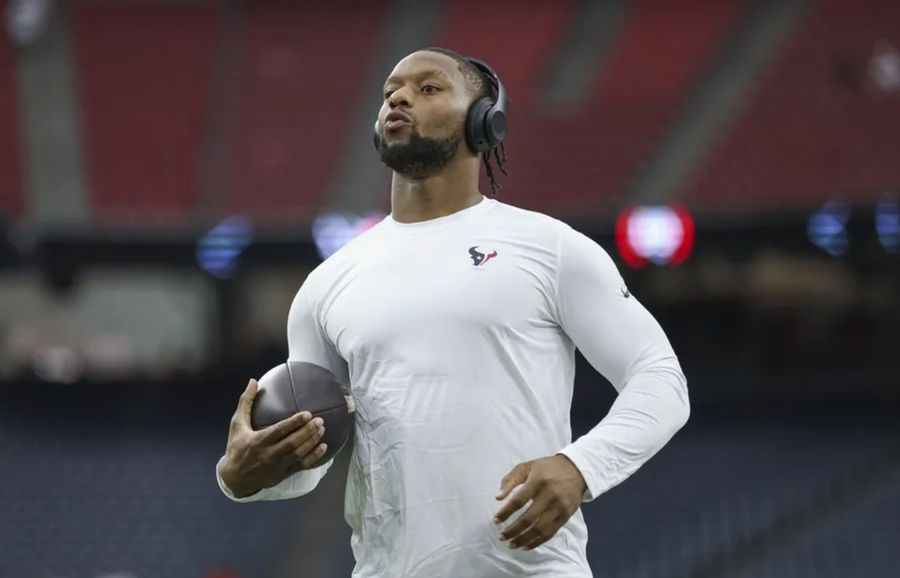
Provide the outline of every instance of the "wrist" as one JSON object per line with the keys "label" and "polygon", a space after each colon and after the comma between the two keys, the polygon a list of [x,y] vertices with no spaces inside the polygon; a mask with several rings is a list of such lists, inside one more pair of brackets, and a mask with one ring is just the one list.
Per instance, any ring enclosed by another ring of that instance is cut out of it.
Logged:
{"label": "wrist", "polygon": [[561,462],[565,463],[569,469],[573,472],[573,477],[577,479],[580,483],[581,494],[584,495],[588,489],[587,483],[581,471],[575,463],[564,453],[558,453],[554,456],[561,458]]}
{"label": "wrist", "polygon": [[217,465],[217,469],[220,480],[225,487],[234,497],[239,499],[250,496],[258,491],[258,489],[251,489],[240,483],[240,477],[228,460],[224,455]]}

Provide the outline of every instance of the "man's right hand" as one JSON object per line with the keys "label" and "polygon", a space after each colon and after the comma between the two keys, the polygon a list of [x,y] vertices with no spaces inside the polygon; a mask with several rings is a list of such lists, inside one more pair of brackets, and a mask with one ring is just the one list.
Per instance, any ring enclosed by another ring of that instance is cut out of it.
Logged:
{"label": "man's right hand", "polygon": [[326,445],[319,443],[324,433],[324,424],[321,418],[312,419],[312,415],[306,410],[261,430],[253,430],[251,424],[251,411],[258,389],[258,382],[252,379],[241,396],[236,410],[231,420],[225,456],[218,464],[221,479],[237,498],[249,496],[262,489],[274,486],[298,471],[310,468],[326,451]]}

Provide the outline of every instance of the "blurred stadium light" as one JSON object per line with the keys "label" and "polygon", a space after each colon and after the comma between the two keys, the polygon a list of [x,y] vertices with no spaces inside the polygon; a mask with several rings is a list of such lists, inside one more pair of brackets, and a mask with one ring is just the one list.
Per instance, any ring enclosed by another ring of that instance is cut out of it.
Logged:
{"label": "blurred stadium light", "polygon": [[253,225],[246,217],[238,215],[226,218],[202,237],[198,243],[197,250],[197,263],[205,270],[216,277],[225,278],[233,276],[237,270],[239,257],[243,251],[252,241]]}
{"label": "blurred stadium light", "polygon": [[337,212],[327,212],[316,217],[312,225],[312,236],[322,260],[327,258],[355,237],[369,229],[386,216],[382,214],[374,214],[362,217],[350,214]]}
{"label": "blurred stadium light", "polygon": [[54,0],[11,0],[6,4],[5,18],[10,37],[17,43],[21,45],[26,45],[36,41],[45,30],[55,4]]}
{"label": "blurred stadium light", "polygon": [[667,265],[676,266],[684,262],[691,254],[695,240],[695,225],[690,213],[682,207],[658,206],[640,206],[627,209],[619,215],[616,227],[616,240],[620,255],[627,265],[637,269],[649,263],[661,266]]}
{"label": "blurred stadium light", "polygon": [[846,204],[832,202],[826,204],[810,216],[808,224],[808,232],[811,242],[835,257],[843,256],[847,251],[849,243],[846,227],[850,214],[850,209]]}

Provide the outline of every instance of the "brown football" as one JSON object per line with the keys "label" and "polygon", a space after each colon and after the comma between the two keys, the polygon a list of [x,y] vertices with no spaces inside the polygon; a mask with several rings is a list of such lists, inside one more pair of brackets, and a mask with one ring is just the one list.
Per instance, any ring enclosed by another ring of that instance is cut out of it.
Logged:
{"label": "brown football", "polygon": [[322,441],[327,444],[326,452],[313,467],[324,465],[330,459],[342,448],[352,434],[355,408],[349,391],[330,371],[311,363],[290,361],[273,368],[260,378],[258,391],[251,414],[251,425],[256,431],[285,419],[301,411],[310,411],[314,417],[321,417],[324,421],[325,432]]}

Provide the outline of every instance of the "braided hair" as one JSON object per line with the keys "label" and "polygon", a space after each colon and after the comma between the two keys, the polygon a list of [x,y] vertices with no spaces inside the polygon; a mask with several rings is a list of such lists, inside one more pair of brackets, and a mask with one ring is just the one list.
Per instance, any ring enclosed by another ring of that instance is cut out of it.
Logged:
{"label": "braided hair", "polygon": [[[445,48],[437,47],[429,47],[422,50],[442,54],[451,58],[457,62],[459,69],[466,81],[474,102],[483,97],[494,98],[492,82],[484,73],[463,56],[456,52]],[[495,163],[504,176],[508,176],[505,166],[506,158],[505,145],[501,142],[498,146],[481,154],[486,173],[491,185],[491,193],[494,197],[502,187],[496,180],[493,164]],[[492,163],[492,152],[494,159]]]}

